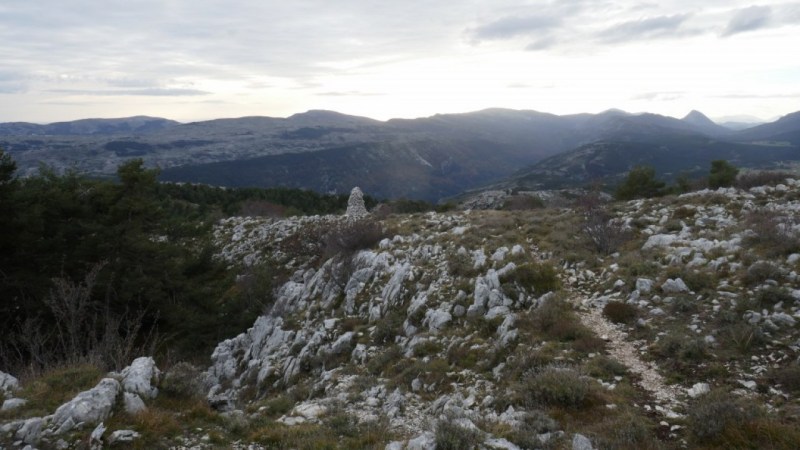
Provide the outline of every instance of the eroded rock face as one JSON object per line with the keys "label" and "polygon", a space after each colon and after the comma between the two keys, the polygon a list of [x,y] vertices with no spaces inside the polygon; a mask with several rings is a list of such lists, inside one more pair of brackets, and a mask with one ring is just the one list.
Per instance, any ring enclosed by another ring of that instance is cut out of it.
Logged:
{"label": "eroded rock face", "polygon": [[346,212],[346,217],[350,220],[357,220],[366,217],[368,214],[365,205],[362,192],[359,187],[354,187],[351,191]]}

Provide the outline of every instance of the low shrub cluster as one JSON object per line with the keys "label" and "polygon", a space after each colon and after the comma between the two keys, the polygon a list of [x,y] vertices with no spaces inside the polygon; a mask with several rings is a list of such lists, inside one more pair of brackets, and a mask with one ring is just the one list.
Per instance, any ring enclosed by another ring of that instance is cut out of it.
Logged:
{"label": "low shrub cluster", "polygon": [[636,318],[638,314],[638,308],[623,302],[616,301],[612,301],[607,303],[603,309],[603,315],[611,321],[615,323],[628,324],[633,322]]}
{"label": "low shrub cluster", "polygon": [[527,263],[519,266],[513,271],[505,276],[502,281],[508,283],[514,283],[531,292],[542,294],[549,292],[558,290],[561,286],[556,270],[552,265],[545,263],[538,264],[534,263]]}
{"label": "low shrub cluster", "polygon": [[480,431],[475,429],[467,428],[458,424],[453,418],[450,419],[440,420],[437,424],[435,432],[435,442],[437,450],[468,450],[477,448],[483,441]]}
{"label": "low shrub cluster", "polygon": [[571,368],[554,366],[548,366],[542,370],[528,373],[521,382],[518,395],[526,408],[532,407],[555,406],[569,408],[581,408],[588,404],[595,389],[590,380]]}
{"label": "low shrub cluster", "polygon": [[740,173],[737,178],[734,185],[738,188],[743,189],[748,189],[759,186],[775,186],[779,184],[785,183],[787,178],[794,178],[798,177],[790,172],[778,171],[747,171],[749,172]]}

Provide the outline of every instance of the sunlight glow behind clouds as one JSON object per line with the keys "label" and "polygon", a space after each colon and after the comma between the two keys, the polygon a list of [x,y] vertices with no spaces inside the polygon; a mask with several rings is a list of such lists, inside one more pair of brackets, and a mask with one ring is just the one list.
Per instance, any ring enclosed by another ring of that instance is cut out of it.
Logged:
{"label": "sunlight glow behind clouds", "polygon": [[248,115],[284,116],[310,109],[330,109],[382,119],[502,107],[559,113],[596,112],[613,108],[681,116],[695,108],[711,115],[746,114],[770,118],[798,110],[800,62],[792,55],[800,45],[800,8],[797,3],[752,4],[745,1],[710,0],[701,4],[682,0],[630,3],[595,1],[531,1],[428,2],[419,0],[375,3],[364,0],[275,2],[251,0],[195,1],[6,0],[0,7],[0,54],[5,66],[0,72],[0,121],[24,120],[42,122],[90,117],[116,117],[138,114],[156,115],[184,121]]}

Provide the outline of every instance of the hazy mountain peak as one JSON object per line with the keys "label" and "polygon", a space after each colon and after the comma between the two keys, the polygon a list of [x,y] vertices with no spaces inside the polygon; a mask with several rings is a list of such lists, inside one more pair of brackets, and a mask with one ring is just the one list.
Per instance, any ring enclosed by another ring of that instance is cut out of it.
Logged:
{"label": "hazy mountain peak", "polygon": [[701,112],[697,110],[693,110],[687,114],[682,120],[686,122],[698,125],[715,125],[717,124]]}

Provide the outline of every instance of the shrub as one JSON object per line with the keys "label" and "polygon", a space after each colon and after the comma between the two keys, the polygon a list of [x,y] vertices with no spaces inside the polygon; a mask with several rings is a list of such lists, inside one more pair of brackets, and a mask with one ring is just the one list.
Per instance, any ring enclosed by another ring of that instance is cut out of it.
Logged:
{"label": "shrub", "polygon": [[403,334],[402,327],[403,319],[401,314],[393,312],[385,316],[383,320],[378,321],[371,335],[373,344],[378,345],[383,345],[395,342],[395,337]]}
{"label": "shrub", "polygon": [[614,195],[619,200],[630,200],[640,198],[649,198],[664,195],[665,182],[656,179],[655,169],[648,166],[637,166],[630,170],[626,178],[617,188]]}
{"label": "shrub", "polygon": [[544,446],[537,436],[540,434],[557,431],[559,427],[558,423],[541,410],[532,410],[525,415],[518,427],[511,432],[508,439],[517,445],[523,448],[541,448]]}
{"label": "shrub", "polygon": [[706,344],[703,339],[692,337],[688,337],[682,334],[670,333],[662,338],[654,344],[654,352],[658,355],[667,358],[677,358],[682,361],[700,361],[706,357]]}
{"label": "shrub", "polygon": [[175,397],[182,398],[192,398],[204,396],[203,372],[197,367],[185,362],[179,362],[169,369],[165,374],[159,388],[162,393]]}
{"label": "shrub", "polygon": [[721,436],[726,427],[738,427],[753,419],[756,415],[756,411],[745,402],[740,401],[729,393],[718,389],[700,397],[689,409],[689,428],[693,436],[700,441],[712,441]]}
{"label": "shrub", "polygon": [[616,252],[620,246],[631,239],[632,235],[629,231],[624,228],[623,224],[613,218],[601,200],[599,194],[595,193],[591,193],[585,195],[578,199],[577,204],[582,212],[583,220],[581,226],[581,232],[588,239],[590,246],[603,255],[607,255]]}
{"label": "shrub", "polygon": [[604,434],[599,440],[600,448],[630,449],[661,448],[655,444],[656,438],[652,433],[651,426],[645,418],[628,412],[618,417],[610,418],[604,421]]}
{"label": "shrub", "polygon": [[779,216],[773,211],[765,209],[757,209],[746,214],[744,218],[744,222],[747,228],[753,232],[747,237],[746,242],[751,245],[758,247],[765,251],[766,255],[772,257],[783,255],[783,256],[800,251],[800,237],[790,232],[792,226],[796,224],[798,219],[795,217],[783,217]]}
{"label": "shrub", "polygon": [[520,395],[526,407],[549,406],[557,406],[569,408],[580,408],[586,405],[593,391],[590,381],[571,368],[549,366],[543,370],[530,374],[522,381]]}
{"label": "shrub", "polygon": [[594,358],[588,363],[587,368],[588,374],[594,377],[607,379],[616,376],[621,376],[627,374],[627,367],[619,362],[604,355],[601,355]]}
{"label": "shrub", "polygon": [[785,289],[771,286],[767,288],[759,290],[756,296],[756,300],[761,308],[770,308],[778,303],[782,302],[786,305],[791,305],[795,301],[794,297]]}
{"label": "shrub", "polygon": [[475,269],[473,259],[467,254],[451,253],[448,257],[448,267],[450,274],[455,277],[470,278],[475,276],[479,273],[479,269]]}
{"label": "shrub", "polygon": [[796,394],[800,393],[800,364],[794,363],[787,366],[771,371],[768,378],[775,383],[778,384],[784,389],[792,393]]}
{"label": "shrub", "polygon": [[743,354],[746,354],[750,352],[753,346],[761,344],[764,339],[763,332],[759,327],[744,323],[739,323],[732,326],[728,327],[727,332],[730,341],[739,352]]}
{"label": "shrub", "polygon": [[441,420],[437,423],[435,435],[436,450],[466,450],[476,448],[483,440],[480,431],[458,425],[452,418],[448,420]]}
{"label": "shrub", "polygon": [[797,176],[789,172],[777,171],[749,171],[738,175],[734,185],[741,189],[748,189],[759,186],[776,186],[774,185],[785,183],[787,178],[794,178]]}
{"label": "shrub", "polygon": [[527,263],[519,266],[512,272],[504,277],[503,281],[517,284],[530,291],[540,293],[544,293],[558,290],[561,284],[554,267],[549,264],[541,264]]}
{"label": "shrub", "polygon": [[386,234],[381,224],[372,220],[366,219],[354,221],[342,221],[323,237],[323,258],[327,259],[334,256],[341,255],[346,257],[355,253],[356,251],[372,247],[385,237]]}
{"label": "shrub", "polygon": [[714,189],[732,186],[736,179],[739,169],[729,163],[725,160],[713,160],[711,164],[708,180],[709,188]]}
{"label": "shrub", "polygon": [[562,301],[555,299],[550,299],[541,306],[533,311],[532,324],[535,330],[543,333],[545,337],[561,341],[574,341],[581,338],[593,336],[591,331],[581,324],[579,319],[575,315],[568,305]]}
{"label": "shrub", "polygon": [[756,285],[770,279],[777,281],[781,280],[783,275],[780,267],[770,262],[764,261],[759,261],[749,266],[743,279],[743,281],[748,285]]}
{"label": "shrub", "polygon": [[623,323],[625,324],[633,322],[636,318],[638,314],[638,309],[634,306],[618,301],[612,301],[607,303],[603,310],[603,315],[611,321],[615,323]]}

